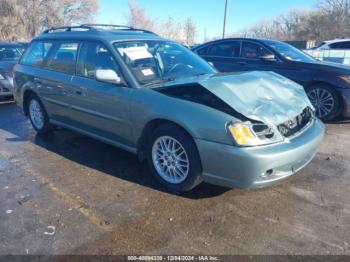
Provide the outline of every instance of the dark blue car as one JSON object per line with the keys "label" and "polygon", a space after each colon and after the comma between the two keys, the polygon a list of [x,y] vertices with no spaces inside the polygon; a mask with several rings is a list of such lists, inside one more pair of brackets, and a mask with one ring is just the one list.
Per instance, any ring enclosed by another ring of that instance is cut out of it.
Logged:
{"label": "dark blue car", "polygon": [[15,43],[0,42],[0,99],[12,98],[13,94],[13,80],[12,71],[14,66],[18,61],[22,55],[25,49],[25,44]]}
{"label": "dark blue car", "polygon": [[256,71],[254,70],[272,71],[284,76],[302,85],[305,89],[310,99],[316,110],[317,116],[323,120],[331,120],[341,115],[346,116],[350,116],[350,67],[333,63],[320,62],[290,45],[279,41],[264,39],[233,38],[229,39],[224,39],[210,42],[194,47],[193,51],[215,66],[215,68],[222,72]]}

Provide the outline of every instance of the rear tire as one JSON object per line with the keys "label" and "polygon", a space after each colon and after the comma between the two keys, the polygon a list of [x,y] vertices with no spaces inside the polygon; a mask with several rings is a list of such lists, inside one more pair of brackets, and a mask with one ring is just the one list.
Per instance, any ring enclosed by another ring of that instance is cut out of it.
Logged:
{"label": "rear tire", "polygon": [[316,115],[319,118],[324,121],[332,120],[340,114],[341,110],[341,103],[339,95],[333,87],[326,84],[321,83],[310,87],[305,90],[309,98],[315,109]]}
{"label": "rear tire", "polygon": [[31,94],[28,99],[26,104],[27,106],[27,110],[29,118],[33,127],[39,135],[40,134],[45,134],[53,130],[53,126],[50,124],[48,115],[42,103],[38,97],[34,94]]}
{"label": "rear tire", "polygon": [[159,127],[152,133],[149,139],[147,149],[147,160],[152,173],[157,180],[169,190],[175,192],[184,192],[189,191],[198,185],[202,182],[202,171],[200,159],[196,146],[191,136],[175,125],[171,124],[167,124]]}

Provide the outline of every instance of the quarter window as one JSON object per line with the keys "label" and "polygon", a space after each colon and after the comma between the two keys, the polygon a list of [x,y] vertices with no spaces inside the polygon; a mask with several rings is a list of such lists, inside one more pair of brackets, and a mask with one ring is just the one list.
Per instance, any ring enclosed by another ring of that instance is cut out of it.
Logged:
{"label": "quarter window", "polygon": [[250,42],[243,42],[242,47],[242,55],[240,55],[244,58],[251,59],[258,59],[263,56],[266,55],[271,55],[272,53],[265,48],[258,44]]}
{"label": "quarter window", "polygon": [[78,51],[79,43],[73,42],[60,42],[55,48],[48,63],[47,63],[46,67],[52,70],[74,75],[75,73],[75,64],[77,56]]}
{"label": "quarter window", "polygon": [[226,57],[238,57],[240,52],[240,42],[238,41],[226,41],[221,43],[213,44],[211,47],[208,51],[207,55],[211,56]]}
{"label": "quarter window", "polygon": [[77,75],[90,78],[95,78],[95,74],[97,69],[113,69],[116,73],[120,75],[120,70],[111,53],[105,46],[100,43],[94,42],[83,43],[82,48],[81,48],[77,65]]}
{"label": "quarter window", "polygon": [[21,63],[23,64],[37,66],[41,66],[46,58],[53,44],[54,43],[50,42],[34,41],[30,46],[28,50],[23,57]]}

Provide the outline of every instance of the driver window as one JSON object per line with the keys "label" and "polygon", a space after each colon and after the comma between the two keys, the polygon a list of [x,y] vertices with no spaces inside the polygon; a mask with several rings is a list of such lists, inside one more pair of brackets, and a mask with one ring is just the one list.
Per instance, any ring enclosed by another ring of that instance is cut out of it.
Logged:
{"label": "driver window", "polygon": [[101,69],[112,69],[120,76],[120,72],[118,64],[115,61],[111,53],[103,44],[95,42],[88,42],[83,44],[80,50],[79,56],[77,64],[77,75],[81,76],[95,79],[96,74],[96,70]]}
{"label": "driver window", "polygon": [[258,44],[250,42],[243,41],[242,46],[242,50],[241,55],[243,58],[252,59],[258,59],[263,56],[266,55],[271,55],[272,53],[270,52],[265,48]]}

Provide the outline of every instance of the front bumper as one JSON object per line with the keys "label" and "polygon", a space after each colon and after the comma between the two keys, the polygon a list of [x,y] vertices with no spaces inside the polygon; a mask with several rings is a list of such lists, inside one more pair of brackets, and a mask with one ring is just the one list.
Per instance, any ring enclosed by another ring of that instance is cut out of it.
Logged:
{"label": "front bumper", "polygon": [[12,78],[5,78],[7,79],[0,80],[0,97],[9,97],[13,96],[13,82]]}
{"label": "front bumper", "polygon": [[350,117],[350,89],[339,89],[341,96],[343,100],[344,110],[342,115],[345,117]]}
{"label": "front bumper", "polygon": [[324,126],[320,120],[315,120],[311,126],[301,134],[288,142],[272,145],[258,147],[244,148],[229,145],[225,145],[198,139],[196,141],[200,154],[203,170],[203,177],[206,182],[227,187],[250,188],[256,188],[265,187],[273,184],[294,174],[308,164],[313,158],[324,135]]}

